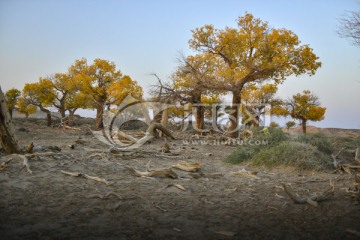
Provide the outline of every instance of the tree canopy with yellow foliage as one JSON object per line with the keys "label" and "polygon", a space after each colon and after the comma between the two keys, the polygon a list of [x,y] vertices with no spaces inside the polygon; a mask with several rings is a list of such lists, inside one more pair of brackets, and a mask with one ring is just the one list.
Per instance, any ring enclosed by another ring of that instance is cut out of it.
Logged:
{"label": "tree canopy with yellow foliage", "polygon": [[28,118],[30,114],[35,113],[37,108],[33,105],[28,102],[25,98],[21,97],[20,97],[17,102],[18,110],[21,113],[25,114],[26,119]]}
{"label": "tree canopy with yellow foliage", "polygon": [[[281,114],[285,116],[289,115],[294,119],[300,120],[302,128],[304,134],[306,134],[306,129],[308,121],[320,121],[324,119],[325,111],[326,113],[326,108],[321,106],[319,99],[315,94],[308,90],[304,90],[302,93],[298,93],[292,96],[292,98],[284,102],[282,107],[279,107]],[[292,124],[290,127],[294,125]]]}
{"label": "tree canopy with yellow foliage", "polygon": [[11,119],[12,117],[13,110],[16,108],[18,98],[20,97],[21,93],[18,89],[12,88],[13,89],[9,89],[5,94],[5,96],[6,104],[10,114]]}
{"label": "tree canopy with yellow foliage", "polygon": [[217,62],[217,68],[216,73],[221,85],[215,86],[219,90],[228,91],[232,92],[232,108],[229,131],[233,137],[238,135],[238,123],[239,117],[238,110],[241,99],[241,93],[246,84],[254,82],[260,82],[271,78],[276,83],[282,83],[288,76],[306,74],[313,75],[321,65],[312,49],[307,45],[301,45],[297,35],[290,30],[273,28],[269,27],[268,23],[247,13],[245,15],[238,18],[237,24],[237,28],[224,27],[224,29],[217,29],[212,25],[206,25],[192,31],[193,33],[192,37],[189,41],[190,48],[201,53],[207,53],[211,55],[214,62]]}
{"label": "tree canopy with yellow foliage", "polygon": [[219,102],[219,98],[220,92],[212,89],[211,86],[216,85],[215,68],[216,70],[214,63],[210,54],[204,53],[206,54],[199,54],[192,56],[183,57],[180,64],[173,75],[173,96],[177,96],[177,99],[183,102],[191,104],[192,108],[195,110],[196,130],[201,131],[204,127],[205,104],[210,104]]}
{"label": "tree canopy with yellow foliage", "polygon": [[47,107],[53,106],[52,105],[55,98],[55,90],[54,90],[52,82],[48,79],[40,79],[39,82],[33,83],[26,83],[22,91],[22,96],[27,102],[27,104],[30,104],[34,106],[39,107],[40,110],[46,113],[47,117],[47,126],[51,126],[52,122],[51,112]]}
{"label": "tree canopy with yellow foliage", "polygon": [[80,91],[91,98],[90,106],[97,109],[96,118],[96,128],[99,129],[103,128],[103,118],[104,108],[107,106],[109,110],[112,104],[119,104],[126,96],[130,94],[135,98],[141,99],[143,94],[142,88],[136,82],[126,75],[122,75],[121,71],[116,69],[116,64],[107,60],[99,59],[95,59],[91,65],[88,65],[86,59],[76,60],[74,65],[70,69],[76,72],[76,77],[80,82]]}

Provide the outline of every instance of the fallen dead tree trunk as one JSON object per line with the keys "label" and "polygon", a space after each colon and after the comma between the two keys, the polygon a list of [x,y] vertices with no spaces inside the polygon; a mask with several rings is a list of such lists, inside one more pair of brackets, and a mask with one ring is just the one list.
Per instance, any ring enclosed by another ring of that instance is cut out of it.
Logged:
{"label": "fallen dead tree trunk", "polygon": [[319,201],[320,202],[326,200],[332,196],[334,195],[334,184],[332,180],[330,180],[330,188],[325,191],[319,195],[317,195],[310,197],[300,197],[293,193],[286,184],[282,184],[283,187],[288,196],[295,202],[293,203],[301,204],[303,204],[307,203],[314,206],[317,206]]}

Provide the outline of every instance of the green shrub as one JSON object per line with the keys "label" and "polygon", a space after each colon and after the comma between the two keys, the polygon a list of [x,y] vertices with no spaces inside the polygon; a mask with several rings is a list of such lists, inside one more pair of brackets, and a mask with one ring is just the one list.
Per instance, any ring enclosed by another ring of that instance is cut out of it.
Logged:
{"label": "green shrub", "polygon": [[[224,160],[228,163],[236,164],[250,160],[254,155],[262,149],[279,144],[280,142],[288,140],[289,138],[288,134],[284,133],[281,129],[275,128],[268,128],[270,134],[266,135],[260,130],[262,129],[257,129],[253,131],[255,137],[250,141],[254,144],[249,145],[248,143],[249,139],[245,140],[243,145],[241,145]],[[269,145],[263,145],[266,141]],[[261,144],[255,144],[255,142],[259,143]]]}
{"label": "green shrub", "polygon": [[270,134],[267,138],[270,146],[274,146],[278,144],[283,141],[289,140],[290,139],[289,134],[285,133],[282,129],[276,128],[274,128],[270,127],[269,130]]}
{"label": "green shrub", "polygon": [[265,165],[263,166],[271,167],[283,165],[284,166],[292,166],[297,168],[301,170],[309,169],[322,170],[331,167],[331,160],[323,152],[319,151],[316,147],[306,143],[291,141],[284,141],[277,145],[269,148],[263,149],[256,153],[251,160],[251,163],[256,166]]}
{"label": "green shrub", "polygon": [[326,154],[330,154],[333,152],[333,148],[331,143],[328,138],[324,135],[319,133],[316,134],[300,135],[294,139],[296,141],[313,145],[313,146],[317,147],[318,150]]}
{"label": "green shrub", "polygon": [[229,163],[236,164],[248,161],[249,160],[255,155],[255,153],[259,151],[260,150],[256,147],[258,146],[239,146],[236,150],[231,153],[225,160],[225,162]]}

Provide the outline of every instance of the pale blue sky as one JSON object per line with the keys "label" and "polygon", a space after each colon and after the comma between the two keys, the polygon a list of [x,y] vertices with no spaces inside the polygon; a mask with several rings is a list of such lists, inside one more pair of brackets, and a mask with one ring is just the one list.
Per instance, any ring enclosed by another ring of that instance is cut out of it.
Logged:
{"label": "pale blue sky", "polygon": [[236,26],[236,19],[247,11],[260,18],[269,22],[271,27],[291,29],[298,35],[303,44],[310,44],[323,63],[323,67],[312,77],[289,78],[280,88],[278,95],[285,98],[305,89],[310,89],[318,95],[323,105],[328,108],[325,121],[309,124],[324,127],[360,128],[360,48],[351,45],[347,40],[339,38],[336,33],[337,19],[348,10],[359,10],[360,0],[278,0],[198,1],[192,0],[180,1],[150,1],[70,0],[60,1],[52,0],[0,0],[0,83],[4,91],[12,87],[21,89],[26,82],[36,82],[40,76],[45,76],[58,72],[63,72],[77,59],[86,57],[90,63],[95,57],[114,61],[122,72],[137,80],[145,89],[157,81],[148,74],[155,72],[165,80],[178,64],[176,60],[179,51],[191,54],[187,43],[191,36],[191,30],[206,24],[212,24],[219,28],[226,26]]}

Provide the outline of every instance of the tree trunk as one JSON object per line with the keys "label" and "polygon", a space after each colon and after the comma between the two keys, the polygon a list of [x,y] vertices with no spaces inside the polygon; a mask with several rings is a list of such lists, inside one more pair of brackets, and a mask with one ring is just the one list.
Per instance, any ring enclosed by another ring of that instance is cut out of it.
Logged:
{"label": "tree trunk", "polygon": [[196,125],[194,126],[197,133],[202,133],[202,131],[204,128],[204,114],[205,110],[203,105],[202,107],[201,96],[201,94],[197,94],[193,96],[193,109],[191,110],[195,110],[195,121]]}
{"label": "tree trunk", "polygon": [[69,111],[68,121],[68,125],[70,126],[74,126],[74,122],[75,124],[74,120],[74,116],[76,109],[72,110],[69,109],[68,111]]}
{"label": "tree trunk", "polygon": [[219,106],[215,105],[217,106],[212,106],[211,114],[212,120],[212,129],[216,131],[218,130],[218,123],[217,125],[218,117],[218,112],[220,108],[220,106]]}
{"label": "tree trunk", "polygon": [[61,107],[59,108],[59,112],[62,118],[64,119],[66,116],[66,112],[65,108]]}
{"label": "tree trunk", "polygon": [[97,107],[96,120],[96,129],[99,130],[104,128],[103,121],[104,105],[104,103],[100,103],[100,105],[99,103]]}
{"label": "tree trunk", "polygon": [[232,91],[233,97],[232,102],[231,113],[229,114],[230,120],[230,126],[228,130],[229,134],[230,137],[234,137],[234,138],[238,137],[239,133],[239,127],[238,129],[239,123],[239,108],[241,101],[240,91]]}
{"label": "tree trunk", "polygon": [[12,119],[13,111],[12,109],[7,110],[9,111],[10,118]]}
{"label": "tree trunk", "polygon": [[196,106],[195,121],[196,119],[196,129],[195,129],[197,133],[201,133],[204,128],[204,107],[200,105],[201,106]]}
{"label": "tree trunk", "polygon": [[50,110],[49,110],[45,108],[41,105],[39,107],[41,111],[45,112],[47,116],[47,126],[50,127],[52,123],[52,119]]}
{"label": "tree trunk", "polygon": [[10,114],[7,108],[4,95],[0,87],[0,131],[1,145],[5,153],[8,154],[19,153],[19,146],[14,134],[14,130],[12,125],[12,121],[10,117]]}
{"label": "tree trunk", "polygon": [[307,120],[306,119],[302,119],[302,124],[301,122],[302,128],[302,130],[305,135],[306,135],[306,130]]}
{"label": "tree trunk", "polygon": [[52,120],[51,113],[48,109],[46,112],[47,118],[47,126],[50,127],[52,123]]}

